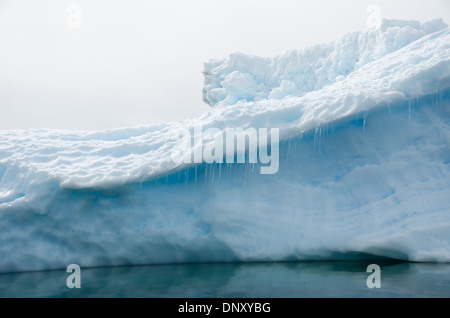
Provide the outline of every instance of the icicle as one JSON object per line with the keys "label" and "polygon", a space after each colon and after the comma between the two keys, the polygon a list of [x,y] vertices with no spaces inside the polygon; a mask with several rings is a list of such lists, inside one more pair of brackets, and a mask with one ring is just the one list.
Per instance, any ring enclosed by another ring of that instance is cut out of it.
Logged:
{"label": "icicle", "polygon": [[435,96],[435,104],[436,114],[438,110],[438,90],[436,87]]}
{"label": "icicle", "polygon": [[194,178],[194,185],[196,185],[197,181],[197,164],[194,169],[194,175],[195,173]]}
{"label": "icicle", "polygon": [[409,110],[408,118],[410,122],[411,116],[411,101],[408,101],[409,108],[408,112]]}
{"label": "icicle", "polygon": [[365,135],[365,128],[367,115],[366,112],[364,112],[363,117],[363,135]]}
{"label": "icicle", "polygon": [[249,163],[245,163],[245,173],[244,178],[245,180],[248,176],[248,167]]}
{"label": "icicle", "polygon": [[314,137],[313,148],[313,153],[315,153],[316,149],[317,138],[318,130],[318,126],[316,126],[315,129]]}
{"label": "icicle", "polygon": [[314,154],[316,152],[316,148],[318,148],[318,153],[320,157],[321,140],[322,130],[322,128],[320,124],[315,128],[314,142],[313,151]]}

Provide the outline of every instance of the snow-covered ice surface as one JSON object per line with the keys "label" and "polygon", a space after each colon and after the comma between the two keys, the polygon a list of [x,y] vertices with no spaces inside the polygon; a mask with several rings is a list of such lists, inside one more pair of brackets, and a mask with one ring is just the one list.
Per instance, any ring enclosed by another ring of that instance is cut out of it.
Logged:
{"label": "snow-covered ice surface", "polygon": [[309,47],[298,51],[294,51],[272,58],[253,57],[238,53],[232,54],[229,58],[221,60],[211,60],[205,64],[205,85],[203,91],[204,101],[212,106],[235,104],[239,101],[256,101],[266,99],[281,99],[289,95],[294,96],[301,96],[309,92],[321,89],[327,85],[343,80],[353,72],[372,62],[406,46],[424,36],[446,28],[442,20],[435,20],[421,24],[415,21],[384,20],[379,29],[372,28],[367,31],[350,33],[333,43]]}
{"label": "snow-covered ice surface", "polygon": [[[293,52],[271,59],[234,54],[227,59],[205,63],[204,100],[214,107],[198,119],[160,125],[95,132],[44,130],[0,130],[0,272],[6,272],[63,268],[74,262],[82,267],[111,265],[223,261],[268,261],[359,258],[372,255],[415,261],[450,261],[450,30],[441,20],[425,23],[385,20],[380,29],[351,34],[334,43]],[[183,148],[175,138],[184,128],[192,131],[198,126],[222,129],[229,127],[280,128],[280,161],[278,173],[271,175],[260,175],[259,164],[175,164],[170,156]]]}

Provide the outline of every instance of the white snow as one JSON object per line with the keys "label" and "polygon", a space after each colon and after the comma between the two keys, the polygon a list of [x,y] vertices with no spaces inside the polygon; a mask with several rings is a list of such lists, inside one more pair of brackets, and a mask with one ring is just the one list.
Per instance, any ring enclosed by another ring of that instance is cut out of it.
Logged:
{"label": "white snow", "polygon": [[271,58],[254,57],[239,53],[232,54],[228,58],[220,60],[211,60],[205,64],[205,85],[203,89],[203,97],[205,102],[212,106],[231,105],[239,101],[258,101],[266,99],[280,99],[290,95],[299,96],[345,79],[348,75],[369,63],[404,47],[424,36],[446,28],[442,20],[439,19],[424,23],[413,21],[384,20],[380,28],[373,28],[363,32],[350,33],[333,43],[310,47],[297,51],[293,51]]}
{"label": "white snow", "polygon": [[[215,107],[197,119],[154,126],[97,132],[42,130],[0,130],[0,272],[62,268],[72,263],[87,266],[203,261],[256,261],[302,259],[335,259],[356,252],[417,261],[450,261],[450,98],[450,30],[439,19],[428,23],[396,21],[384,21],[380,29],[350,34],[335,43],[288,53],[271,59],[234,54],[227,59],[205,63],[205,100]],[[185,129],[192,131],[200,124],[205,129],[213,127],[223,131],[228,127],[280,128],[280,171],[274,175],[259,175],[257,165],[246,164],[222,165],[173,163],[170,154],[183,148],[174,138]]]}

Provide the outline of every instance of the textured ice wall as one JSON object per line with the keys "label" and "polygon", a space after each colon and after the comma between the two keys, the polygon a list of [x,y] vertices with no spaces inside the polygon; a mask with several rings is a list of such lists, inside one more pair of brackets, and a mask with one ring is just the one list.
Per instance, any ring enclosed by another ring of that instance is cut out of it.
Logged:
{"label": "textured ice wall", "polygon": [[0,218],[0,272],[64,268],[67,264],[76,263],[83,267],[113,265],[194,262],[309,260],[320,259],[346,259],[365,257],[359,253],[416,261],[450,261],[450,97],[448,92],[348,117],[287,140],[280,145],[280,169],[276,175],[260,175],[258,164],[204,164],[147,182],[126,184],[103,189],[73,189],[61,187],[56,178],[27,185],[36,194],[29,198],[26,205],[2,207]]}

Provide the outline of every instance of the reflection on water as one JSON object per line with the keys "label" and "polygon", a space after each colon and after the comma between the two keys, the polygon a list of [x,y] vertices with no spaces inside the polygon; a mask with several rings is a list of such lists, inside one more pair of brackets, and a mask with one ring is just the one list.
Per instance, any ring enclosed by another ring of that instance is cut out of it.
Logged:
{"label": "reflection on water", "polygon": [[[70,274],[64,270],[39,272],[0,274],[0,297],[181,297],[212,297],[216,298],[255,297],[275,298],[280,297],[296,298],[309,297],[450,297],[450,264],[433,264],[403,263],[381,260],[377,261],[333,262],[254,263],[234,264],[193,264],[120,267],[81,269],[81,289],[69,289],[66,285],[66,279]],[[370,273],[366,273],[366,267],[373,262],[381,266],[381,289],[369,289],[366,284],[366,280]]]}

